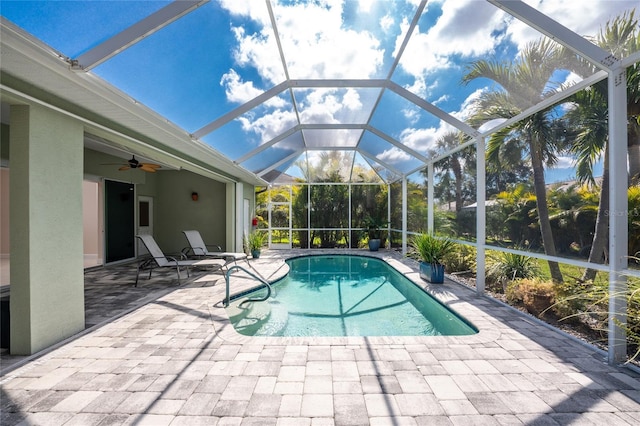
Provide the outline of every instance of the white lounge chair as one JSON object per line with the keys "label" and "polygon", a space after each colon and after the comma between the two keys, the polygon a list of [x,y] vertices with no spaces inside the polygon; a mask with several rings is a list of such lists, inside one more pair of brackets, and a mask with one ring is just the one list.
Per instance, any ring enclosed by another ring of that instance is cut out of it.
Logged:
{"label": "white lounge chair", "polygon": [[[180,285],[180,267],[185,267],[187,274],[189,278],[189,267],[193,266],[200,267],[210,267],[214,270],[218,270],[224,268],[227,263],[224,259],[212,259],[190,260],[185,258],[177,259],[172,256],[166,256],[159,247],[154,238],[150,235],[135,235],[143,242],[151,257],[143,258],[138,264],[135,286],[136,288],[141,270],[149,269],[149,279],[154,268],[167,267],[175,267],[177,272],[178,282]],[[184,257],[181,253],[179,256]]]}
{"label": "white lounge chair", "polygon": [[[214,245],[206,245],[203,240],[198,230],[187,230],[183,232],[189,244],[189,246],[183,252],[191,253],[195,256],[217,259],[224,259],[228,262],[232,261],[236,262],[239,260],[248,260],[246,254],[241,252],[223,252],[220,246]],[[212,250],[209,248],[215,248],[218,250]]]}

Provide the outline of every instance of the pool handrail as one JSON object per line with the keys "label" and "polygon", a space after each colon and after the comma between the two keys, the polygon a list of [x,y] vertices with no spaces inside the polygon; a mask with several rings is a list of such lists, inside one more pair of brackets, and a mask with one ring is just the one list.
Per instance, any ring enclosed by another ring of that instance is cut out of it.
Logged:
{"label": "pool handrail", "polygon": [[224,302],[224,307],[228,307],[230,302],[230,273],[237,269],[244,272],[253,278],[259,281],[267,287],[267,292],[266,296],[262,298],[248,299],[245,300],[241,303],[250,302],[265,301],[271,296],[272,292],[272,288],[269,282],[263,278],[255,274],[243,267],[239,265],[234,265],[227,269],[225,276],[226,286],[226,292]]}

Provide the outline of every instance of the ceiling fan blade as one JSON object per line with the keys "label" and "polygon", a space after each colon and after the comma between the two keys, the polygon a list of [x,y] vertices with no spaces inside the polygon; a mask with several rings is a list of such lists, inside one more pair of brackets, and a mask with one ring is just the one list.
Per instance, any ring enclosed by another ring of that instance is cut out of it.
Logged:
{"label": "ceiling fan blade", "polygon": [[144,171],[147,172],[154,173],[156,172],[156,168],[150,167],[147,166],[149,165],[144,164],[139,167],[139,168]]}
{"label": "ceiling fan blade", "polygon": [[158,169],[156,168],[161,168],[161,166],[157,164],[151,163],[141,163],[142,165],[153,168]]}
{"label": "ceiling fan blade", "polygon": [[131,167],[128,165],[127,165],[120,167],[118,170],[120,171],[129,170]]}

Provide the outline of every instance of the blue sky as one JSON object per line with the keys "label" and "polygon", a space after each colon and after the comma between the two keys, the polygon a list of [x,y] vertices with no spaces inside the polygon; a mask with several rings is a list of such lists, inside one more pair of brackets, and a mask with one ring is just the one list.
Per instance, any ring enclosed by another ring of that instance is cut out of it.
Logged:
{"label": "blue sky", "polygon": [[[214,0],[200,7],[94,68],[92,72],[192,134],[211,122],[285,80],[287,75],[292,79],[387,79],[419,1],[324,0],[320,1],[275,1],[271,2],[284,58],[280,56],[265,1]],[[358,140],[372,157],[404,174],[420,164],[410,160],[409,155],[370,132],[339,130],[302,130],[252,157],[247,157],[298,123],[367,123],[426,157],[438,138],[453,128],[388,89],[380,96],[380,89],[336,88],[286,90],[215,131],[201,136],[201,140],[234,160],[247,159],[241,164],[257,173],[267,164],[282,161],[302,149],[303,140],[312,145],[323,138],[339,149],[353,148]],[[483,0],[429,1],[390,80],[462,120],[468,113],[471,100],[492,85],[489,81],[476,81],[464,87],[459,84],[467,64],[479,58],[515,59],[521,47],[541,35]],[[1,1],[1,15],[72,59],[170,3],[153,1]],[[577,33],[593,35],[609,19],[637,5],[637,1],[584,0],[530,0],[525,2],[544,12]],[[562,158],[561,164],[568,167],[548,173],[550,180],[565,179],[573,174],[570,159]],[[283,172],[295,159],[280,165]],[[566,74],[562,77],[570,81],[576,77]]]}

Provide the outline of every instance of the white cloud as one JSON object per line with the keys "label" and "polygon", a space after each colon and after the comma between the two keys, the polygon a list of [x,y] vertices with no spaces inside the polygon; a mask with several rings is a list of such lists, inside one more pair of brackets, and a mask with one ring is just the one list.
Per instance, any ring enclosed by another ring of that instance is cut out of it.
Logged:
{"label": "white cloud", "polygon": [[583,80],[583,78],[572,72],[570,73],[569,73],[561,84],[564,85],[569,86],[577,83]]}
{"label": "white cloud", "polygon": [[[556,0],[552,1],[534,0],[527,0],[526,3],[557,21],[579,35],[595,36],[601,28],[602,24],[626,11],[638,6],[637,0],[632,1],[626,0],[589,0],[588,7],[576,7],[576,0]],[[529,41],[540,38],[541,34],[515,18],[510,24],[507,32],[515,43],[521,47]]]}
{"label": "white cloud", "polygon": [[352,121],[353,116],[362,116],[361,119],[355,121],[364,121],[366,116],[363,116],[362,111],[363,106],[358,92],[353,89],[317,89],[308,92],[305,96],[299,96],[303,99],[299,104],[301,119],[302,123],[336,123],[348,121]]}
{"label": "white cloud", "polygon": [[359,12],[363,13],[367,13],[370,12],[373,4],[373,0],[359,0],[358,2],[358,6]]}
{"label": "white cloud", "polygon": [[[225,74],[223,74],[219,84],[225,88],[225,93],[228,101],[242,104],[248,102],[257,96],[261,95],[264,92],[254,86],[252,81],[243,81],[235,70],[231,69]],[[283,108],[290,104],[284,97],[289,96],[285,93],[266,100],[262,105],[271,108]]]}
{"label": "white cloud", "polygon": [[360,97],[357,91],[352,89],[348,89],[345,94],[342,100],[342,103],[346,109],[357,111],[363,107]]}
{"label": "white cloud", "polygon": [[302,123],[320,123],[327,124],[338,123],[338,120],[334,116],[335,112],[339,109],[339,105],[335,101],[335,97],[326,97],[323,102],[311,102],[307,105],[301,105],[301,109],[300,118]]}
{"label": "white cloud", "polygon": [[[275,4],[273,9],[275,14],[282,46],[291,78],[365,78],[373,76],[382,64],[384,52],[374,35],[366,31],[357,31],[343,28],[343,2],[334,0],[313,3]],[[249,16],[265,26],[259,35],[248,35],[236,29],[236,36],[240,45],[237,56],[243,65],[250,65],[259,70],[261,76],[271,79],[280,75],[281,70],[280,57],[275,47],[272,29],[260,14],[254,15],[253,10],[243,5],[235,5],[235,1],[228,1],[221,4],[233,13]],[[368,2],[362,2],[360,6],[365,7]]]}
{"label": "white cloud", "polygon": [[379,24],[381,28],[384,32],[387,32],[391,29],[395,22],[395,19],[390,15],[385,15],[385,16],[381,18]]}
{"label": "white cloud", "polygon": [[297,123],[295,115],[292,111],[278,110],[273,111],[273,112],[265,114],[254,120],[251,115],[242,116],[238,118],[244,131],[259,134],[261,142],[266,142],[283,133],[293,127]]}
{"label": "white cloud", "polygon": [[416,75],[413,84],[405,87],[409,91],[416,94],[421,97],[425,98],[427,93],[427,87],[424,75]]}
{"label": "white cloud", "polygon": [[377,98],[378,90],[368,90],[360,91],[356,89],[350,88],[348,89],[328,89],[296,90],[294,95],[298,101],[298,106],[302,123],[365,123],[370,115],[373,104]]}
{"label": "white cloud", "polygon": [[451,97],[447,94],[445,94],[431,103],[435,104],[433,105],[438,105],[439,103],[446,102]]}
{"label": "white cloud", "polygon": [[456,114],[457,117],[463,121],[474,113],[473,109],[476,101],[482,94],[486,89],[478,89],[471,93],[463,102],[460,109]]}
{"label": "white cloud", "polygon": [[437,128],[407,128],[400,133],[399,141],[405,145],[419,152],[425,153],[434,148],[435,147],[435,143],[439,136],[437,135],[440,133]]}
{"label": "white cloud", "polygon": [[231,69],[222,76],[220,83],[225,89],[226,98],[231,102],[240,103],[244,103],[254,98],[262,93],[262,91],[254,87],[253,82],[243,82],[235,70]]}
{"label": "white cloud", "polygon": [[[475,0],[431,1],[427,6],[440,5],[443,11],[433,26],[429,28],[418,28],[409,43],[400,63],[401,68],[417,79],[414,85],[418,91],[425,85],[419,81],[431,72],[457,66],[453,59],[459,57],[471,59],[494,54],[495,47],[507,38],[514,42],[520,50],[526,43],[540,38],[541,34],[521,21],[510,16],[491,4]],[[576,0],[527,0],[526,2],[536,9],[546,14],[580,35],[595,35],[600,29],[603,23],[638,5],[637,1],[589,0],[589,7],[576,7]],[[399,36],[396,42],[396,50],[404,37]],[[405,29],[409,23],[405,21],[401,24]]]}
{"label": "white cloud", "polygon": [[[273,5],[282,46],[291,78],[366,78],[375,76],[382,64],[384,51],[379,42],[371,32],[346,29],[343,24],[343,0],[325,0],[316,2]],[[265,7],[254,5],[255,1],[221,1],[222,6],[235,16],[250,18],[261,26],[250,34],[244,25],[232,28],[237,43],[234,52],[234,58],[240,69],[227,72],[221,79],[228,101],[240,103],[248,101],[262,93],[254,81],[243,81],[244,70],[255,69],[262,80],[273,85],[281,82],[286,77]],[[358,91],[353,89],[320,89],[296,94],[299,104],[301,121],[318,123],[363,122],[370,112],[363,110],[363,102]],[[246,115],[241,120],[245,129],[260,134],[263,141],[268,140],[284,127],[276,118],[290,117],[287,111],[273,110],[266,118],[252,121],[252,115]],[[280,97],[271,99],[265,106],[281,108],[285,105]],[[358,4],[361,10],[370,10],[371,2],[367,0]]]}
{"label": "white cloud", "polygon": [[257,2],[253,0],[218,0],[222,8],[228,11],[231,15],[235,16],[251,18],[251,19],[264,25],[269,25],[269,16],[265,4],[262,2]]}
{"label": "white cloud", "polygon": [[[400,63],[403,69],[412,75],[418,77],[433,71],[445,69],[454,66],[449,56],[458,55],[464,57],[469,57],[481,55],[493,52],[494,46],[500,41],[499,30],[504,27],[503,12],[487,3],[474,0],[458,0],[442,3],[442,13],[434,25],[425,32],[423,28],[417,28],[410,41]],[[402,25],[408,25],[405,21]]]}
{"label": "white cloud", "polygon": [[238,65],[242,67],[255,67],[262,78],[272,84],[277,84],[285,80],[285,76],[284,69],[279,56],[273,33],[264,29],[261,32],[253,34],[246,34],[244,28],[235,26],[232,30],[238,43],[234,51],[234,58]]}
{"label": "white cloud", "polygon": [[384,151],[376,156],[377,159],[392,165],[402,162],[410,160],[411,158],[406,152],[396,147],[393,147]]}
{"label": "white cloud", "polygon": [[556,169],[563,169],[574,168],[575,166],[575,159],[571,157],[567,156],[559,156],[557,159],[557,163],[555,164],[553,168]]}
{"label": "white cloud", "polygon": [[409,122],[409,123],[413,125],[413,124],[417,123],[420,118],[420,115],[417,107],[413,107],[415,108],[407,108],[402,110],[402,112],[404,116]]}
{"label": "white cloud", "polygon": [[[221,86],[225,87],[225,93],[228,101],[242,104],[251,100],[263,93],[263,91],[254,87],[253,82],[244,82],[234,69],[232,69],[223,75],[220,82]],[[280,108],[284,107],[289,103],[280,96],[274,96],[263,103],[264,106],[272,108]]]}

